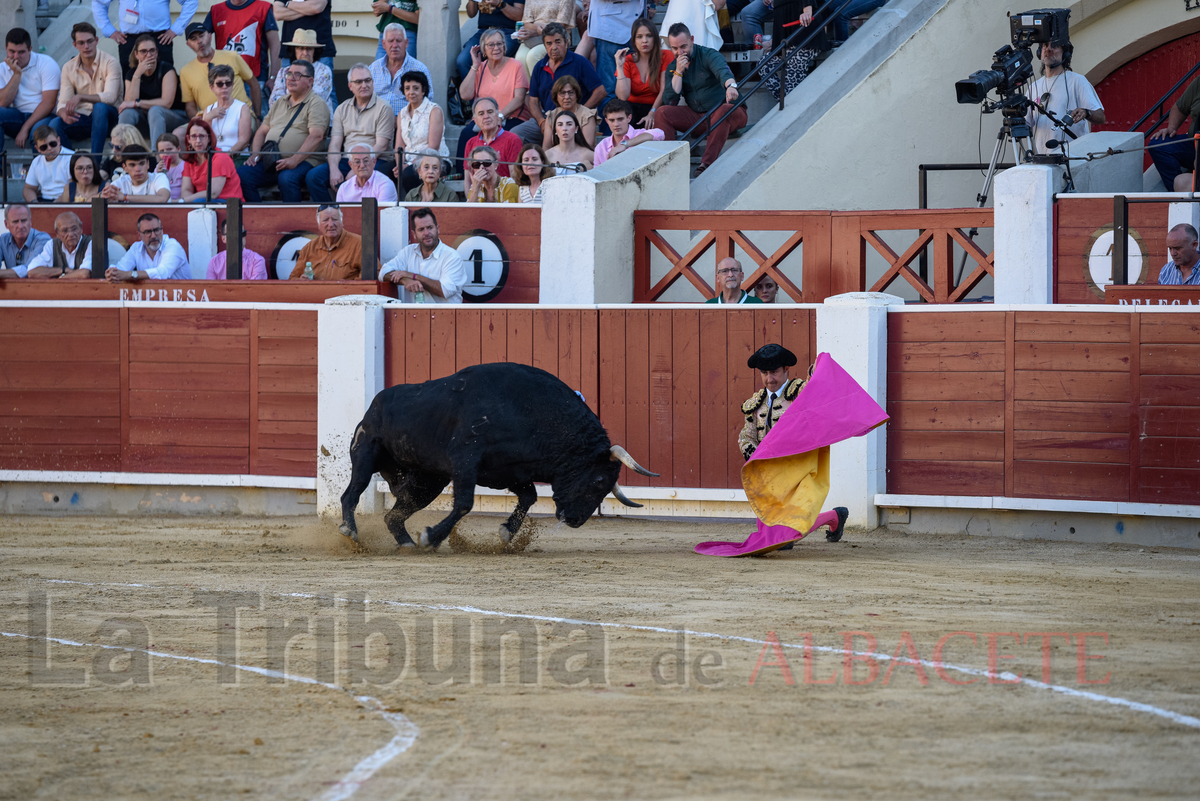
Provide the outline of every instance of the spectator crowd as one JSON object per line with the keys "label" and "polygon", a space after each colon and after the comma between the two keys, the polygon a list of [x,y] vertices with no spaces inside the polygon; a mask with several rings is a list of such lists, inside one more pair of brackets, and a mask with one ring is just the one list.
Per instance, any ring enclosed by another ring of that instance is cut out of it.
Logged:
{"label": "spectator crowd", "polygon": [[[323,203],[310,257],[312,275],[346,278],[357,246],[346,238],[335,201],[541,203],[546,178],[589,170],[643,142],[672,140],[693,126],[709,134],[697,175],[714,162],[730,133],[747,123],[736,80],[719,50],[731,37],[710,19],[686,11],[700,0],[674,0],[661,37],[652,0],[469,0],[465,11],[479,23],[457,58],[456,105],[470,116],[456,141],[447,141],[449,103],[439,104],[429,69],[417,58],[421,13],[416,0],[376,0],[372,5],[380,37],[375,60],[349,67],[343,101],[338,103],[333,70],[336,48],[329,0],[223,0],[197,19],[197,0],[183,0],[174,19],[167,0],[121,3],[110,19],[111,0],[92,0],[95,23],[79,22],[70,29],[75,55],[62,64],[34,50],[29,32],[18,27],[7,31],[5,59],[0,66],[0,127],[18,148],[34,151],[21,189],[25,202],[89,203],[99,196],[111,203],[262,202],[272,188],[282,201]],[[180,246],[147,213],[138,224],[139,241],[108,275],[110,281],[175,276]],[[90,243],[70,233],[74,214],[66,211],[55,224],[56,236],[18,237],[32,253],[20,265],[28,276],[90,260]],[[442,250],[433,244],[418,260],[383,267],[404,290],[444,301],[462,297]],[[773,15],[777,24],[809,24],[822,1],[716,0],[722,23],[739,12],[749,36]],[[174,62],[173,39],[183,37],[194,58],[178,67]],[[444,282],[439,289],[418,278],[432,263]],[[259,273],[261,257],[248,254],[247,276]],[[117,57],[100,48],[101,36],[117,42]],[[886,0],[861,0],[859,14]],[[209,273],[224,276],[224,253]],[[432,212],[420,219],[437,231]]]}

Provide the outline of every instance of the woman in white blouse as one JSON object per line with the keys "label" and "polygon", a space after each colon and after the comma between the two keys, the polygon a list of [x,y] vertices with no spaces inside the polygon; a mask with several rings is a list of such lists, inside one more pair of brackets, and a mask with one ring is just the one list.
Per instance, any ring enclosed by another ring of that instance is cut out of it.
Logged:
{"label": "woman in white blouse", "polygon": [[[398,114],[395,140],[397,151],[404,150],[403,174],[400,175],[405,193],[422,184],[414,164],[425,150],[435,151],[444,158],[450,155],[444,138],[445,118],[443,111],[437,104],[428,99],[429,88],[428,79],[421,71],[409,71],[401,76],[401,86],[408,103]],[[400,161],[398,155],[396,171],[400,170]]]}
{"label": "woman in white blouse", "polygon": [[200,116],[209,124],[217,138],[216,149],[226,153],[232,157],[243,155],[252,135],[252,122],[250,108],[232,95],[235,76],[233,68],[228,65],[216,65],[209,68],[209,85],[217,98],[216,102],[207,107]]}

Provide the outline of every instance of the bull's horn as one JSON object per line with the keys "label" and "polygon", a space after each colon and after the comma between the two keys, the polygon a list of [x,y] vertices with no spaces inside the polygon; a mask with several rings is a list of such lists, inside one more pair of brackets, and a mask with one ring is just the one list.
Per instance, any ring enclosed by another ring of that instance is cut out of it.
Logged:
{"label": "bull's horn", "polygon": [[642,508],[643,505],[632,501],[625,495],[618,484],[614,483],[612,493],[620,502],[626,506],[636,508]]}
{"label": "bull's horn", "polygon": [[653,477],[659,477],[659,474],[650,471],[640,466],[625,449],[617,445],[613,445],[610,449],[611,459],[619,461],[627,467],[644,476]]}

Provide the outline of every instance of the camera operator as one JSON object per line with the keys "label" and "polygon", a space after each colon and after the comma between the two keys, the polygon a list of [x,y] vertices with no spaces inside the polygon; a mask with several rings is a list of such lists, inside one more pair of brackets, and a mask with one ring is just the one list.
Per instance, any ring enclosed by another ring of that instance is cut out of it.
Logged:
{"label": "camera operator", "polygon": [[[1040,104],[1063,121],[1070,124],[1070,130],[1080,136],[1090,133],[1092,124],[1101,124],[1105,122],[1103,106],[1093,87],[1086,78],[1071,70],[1072,45],[1067,41],[1040,45],[1036,53],[1042,64],[1042,77],[1030,84],[1026,91],[1027,97]],[[1033,130],[1033,147],[1036,154],[1047,154],[1046,143],[1052,139],[1065,140],[1069,137],[1036,108],[1031,108],[1026,117]]]}

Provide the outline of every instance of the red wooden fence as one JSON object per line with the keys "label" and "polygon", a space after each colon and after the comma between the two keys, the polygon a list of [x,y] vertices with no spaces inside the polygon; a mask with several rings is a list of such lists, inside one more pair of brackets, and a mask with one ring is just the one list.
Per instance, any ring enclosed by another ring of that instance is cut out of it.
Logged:
{"label": "red wooden fence", "polygon": [[93,308],[5,308],[0,315],[0,469],[101,471],[316,476],[316,310],[274,310]]}
{"label": "red wooden fence", "polygon": [[888,395],[888,492],[899,494],[992,496],[1200,504],[1200,329],[1200,314],[1108,313],[1010,311],[973,314],[901,312],[889,314]]}
{"label": "red wooden fence", "polygon": [[763,344],[779,341],[797,353],[804,369],[815,357],[815,315],[813,309],[757,307],[732,308],[560,309],[445,308],[385,310],[386,385],[441,378],[471,364],[506,361],[530,364],[551,372],[582,393],[615,442],[623,445],[642,463],[662,476],[653,480],[623,470],[621,482],[633,486],[739,488],[742,460],[735,441],[743,420],[738,407],[758,388],[756,373],[745,366],[747,357]]}
{"label": "red wooden fence", "polygon": [[[655,302],[680,279],[688,280],[706,299],[716,296],[711,275],[698,272],[694,266],[712,248],[716,261],[734,255],[736,247],[744,251],[751,263],[744,265],[744,288],[749,289],[764,275],[772,276],[789,297],[801,303],[819,303],[829,296],[856,291],[884,291],[897,280],[907,282],[926,302],[960,302],[993,268],[994,258],[967,237],[968,229],[993,227],[992,209],[946,209],[861,212],[797,211],[753,211],[635,212],[635,303]],[[777,231],[789,234],[782,245],[769,255],[761,251],[747,236],[750,231]],[[661,234],[667,231],[704,232],[684,254],[676,251]],[[882,277],[868,287],[866,276],[868,246],[888,264]],[[803,244],[802,276],[799,285],[781,269],[781,263]],[[915,231],[913,241],[898,253],[879,235],[885,231]],[[962,282],[955,283],[955,244],[967,253],[969,267]],[[653,252],[658,251],[671,265],[661,280],[652,281]],[[922,278],[914,264],[923,252],[931,252],[931,282]]]}

